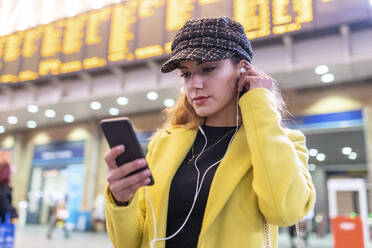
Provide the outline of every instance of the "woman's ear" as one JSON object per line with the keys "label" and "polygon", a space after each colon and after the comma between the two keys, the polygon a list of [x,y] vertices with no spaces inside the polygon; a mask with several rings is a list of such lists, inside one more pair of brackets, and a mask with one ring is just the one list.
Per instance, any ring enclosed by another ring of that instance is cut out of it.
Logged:
{"label": "woman's ear", "polygon": [[241,75],[247,71],[246,65],[249,65],[248,61],[247,61],[243,59],[243,60],[240,61],[238,65],[239,76],[240,75]]}
{"label": "woman's ear", "polygon": [[250,66],[250,64],[247,60],[243,59],[239,62],[239,66],[240,68],[246,66],[246,65]]}

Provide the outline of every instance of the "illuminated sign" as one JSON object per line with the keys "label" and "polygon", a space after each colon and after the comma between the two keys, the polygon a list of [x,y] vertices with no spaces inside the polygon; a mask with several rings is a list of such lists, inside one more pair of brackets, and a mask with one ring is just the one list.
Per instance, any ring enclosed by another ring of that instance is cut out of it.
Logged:
{"label": "illuminated sign", "polygon": [[42,30],[42,27],[38,27],[24,31],[24,36],[22,52],[22,63],[18,77],[19,81],[26,81],[36,79],[38,78],[38,63],[40,59]]}
{"label": "illuminated sign", "polygon": [[93,11],[88,14],[86,26],[85,45],[84,50],[83,69],[89,69],[106,66],[107,62],[107,58],[108,40],[110,24],[110,19],[112,12],[112,7],[105,7],[105,8]]}
{"label": "illuminated sign", "polygon": [[44,25],[0,37],[0,83],[24,82],[53,75],[58,75],[104,67],[113,64],[124,64],[133,61],[158,57],[165,58],[170,52],[171,42],[177,30],[190,18],[221,16],[229,16],[240,22],[243,26],[249,39],[268,39],[288,33],[298,31],[304,32],[326,27],[335,26],[345,23],[367,21],[371,18],[369,0],[222,0],[130,0],[63,19]]}
{"label": "illuminated sign", "polygon": [[134,60],[134,46],[135,30],[134,26],[137,21],[136,13],[138,0],[133,0],[122,4],[115,5],[112,12],[111,27],[108,54],[108,59],[113,62],[117,61],[128,60]]}

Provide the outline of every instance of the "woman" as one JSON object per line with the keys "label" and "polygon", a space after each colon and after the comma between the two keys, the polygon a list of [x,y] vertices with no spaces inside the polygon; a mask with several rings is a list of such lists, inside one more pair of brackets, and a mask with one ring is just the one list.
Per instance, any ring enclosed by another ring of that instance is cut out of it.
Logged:
{"label": "woman", "polygon": [[188,20],[177,33],[172,45],[172,57],[162,65],[162,73],[179,69],[184,81],[184,93],[169,114],[170,127],[158,132],[151,141],[146,159],[156,184],[148,188],[150,171],[146,170],[140,173],[126,177],[130,173],[145,166],[145,161],[140,159],[118,167],[114,159],[126,149],[121,145],[112,149],[104,156],[108,167],[108,185],[105,196],[108,234],[115,247],[168,247],[206,248],[239,247],[264,247],[270,241],[276,248],[278,225],[292,225],[301,219],[314,205],[315,193],[307,166],[308,153],[305,146],[305,139],[302,133],[285,128],[281,119],[282,102],[273,79],[251,65],[252,49],[241,25],[227,17]]}
{"label": "woman", "polygon": [[6,222],[9,221],[15,222],[17,217],[17,213],[15,208],[12,205],[12,190],[9,184],[10,180],[11,169],[9,163],[7,162],[0,162],[0,223]]}

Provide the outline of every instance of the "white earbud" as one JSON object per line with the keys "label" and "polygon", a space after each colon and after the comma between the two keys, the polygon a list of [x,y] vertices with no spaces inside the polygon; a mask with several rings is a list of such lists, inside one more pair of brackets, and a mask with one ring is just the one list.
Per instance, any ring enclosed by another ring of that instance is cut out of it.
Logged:
{"label": "white earbud", "polygon": [[241,67],[240,70],[241,73],[245,73],[246,71],[247,70],[243,67]]}

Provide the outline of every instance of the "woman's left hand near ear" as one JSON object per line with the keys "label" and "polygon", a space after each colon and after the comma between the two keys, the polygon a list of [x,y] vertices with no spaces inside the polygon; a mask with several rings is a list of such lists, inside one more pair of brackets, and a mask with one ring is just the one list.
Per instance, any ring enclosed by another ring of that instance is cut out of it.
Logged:
{"label": "woman's left hand near ear", "polygon": [[274,89],[275,80],[256,67],[254,67],[251,65],[244,65],[246,72],[242,73],[240,79],[238,83],[238,92],[240,92],[244,88],[248,91],[255,88],[265,88],[269,90],[269,91],[273,91]]}

